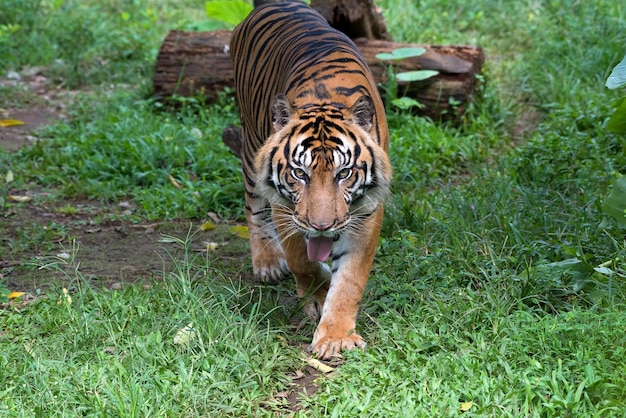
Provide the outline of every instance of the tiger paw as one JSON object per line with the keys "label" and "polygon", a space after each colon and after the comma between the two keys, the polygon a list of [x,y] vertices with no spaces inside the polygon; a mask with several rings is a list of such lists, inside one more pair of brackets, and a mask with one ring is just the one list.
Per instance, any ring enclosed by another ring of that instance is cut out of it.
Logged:
{"label": "tiger paw", "polygon": [[311,319],[317,321],[321,318],[322,310],[322,306],[313,298],[309,298],[303,305],[302,309],[306,316]]}
{"label": "tiger paw", "polygon": [[326,336],[313,342],[309,347],[309,351],[315,354],[319,359],[326,360],[339,356],[342,351],[349,350],[356,348],[360,348],[364,349],[367,345],[360,335],[353,332],[351,334],[340,337]]}
{"label": "tiger paw", "polygon": [[289,275],[289,271],[283,250],[276,240],[269,236],[255,232],[256,230],[251,228],[250,242],[252,254],[252,259],[253,271],[255,280],[265,283],[277,283],[283,280]]}
{"label": "tiger paw", "polygon": [[272,257],[270,259],[261,257],[253,257],[253,270],[255,279],[265,283],[277,283],[286,278],[290,274],[285,259],[281,257],[280,258]]}

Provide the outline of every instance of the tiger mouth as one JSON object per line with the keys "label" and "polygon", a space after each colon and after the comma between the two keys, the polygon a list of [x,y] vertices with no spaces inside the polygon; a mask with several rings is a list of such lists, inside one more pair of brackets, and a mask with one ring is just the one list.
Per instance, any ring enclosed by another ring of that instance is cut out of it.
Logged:
{"label": "tiger mouth", "polygon": [[328,258],[332,252],[332,248],[335,241],[339,240],[339,234],[335,234],[331,236],[323,235],[311,236],[307,237],[307,253],[309,261],[316,261],[325,262]]}

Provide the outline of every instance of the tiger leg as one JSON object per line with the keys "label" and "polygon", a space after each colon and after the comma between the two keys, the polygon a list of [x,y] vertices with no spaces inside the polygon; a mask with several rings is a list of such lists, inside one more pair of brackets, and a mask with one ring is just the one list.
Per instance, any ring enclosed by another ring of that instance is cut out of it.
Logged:
{"label": "tiger leg", "polygon": [[278,238],[276,229],[271,218],[271,209],[267,201],[256,194],[256,175],[253,163],[255,156],[258,152],[258,147],[254,146],[255,142],[254,136],[250,135],[245,124],[242,124],[241,131],[242,147],[241,151],[242,169],[245,191],[245,208],[252,258],[253,271],[255,279],[263,282],[276,283],[288,276],[288,271],[283,252]]}
{"label": "tiger leg", "polygon": [[338,354],[342,351],[358,347],[363,348],[367,345],[359,334],[355,333],[356,317],[360,302],[367,283],[377,246],[383,214],[382,205],[363,225],[358,241],[347,235],[340,237],[333,247],[333,275],[323,308],[320,321],[314,335],[310,348],[320,359],[328,359]]}
{"label": "tiger leg", "polygon": [[297,296],[303,301],[303,309],[306,315],[316,320],[320,318],[323,306],[325,302],[327,292],[330,284],[331,274],[329,267],[325,264],[317,261],[309,261],[308,258],[305,238],[300,232],[293,232],[290,220],[290,215],[285,211],[278,208],[274,208],[274,217],[276,226],[281,240],[281,244],[285,254],[288,267],[295,279]]}
{"label": "tiger leg", "polygon": [[284,253],[280,245],[275,226],[271,223],[270,208],[266,206],[259,200],[246,197],[247,208],[246,213],[252,257],[253,270],[255,278],[267,283],[276,283],[282,280],[289,273],[285,259]]}

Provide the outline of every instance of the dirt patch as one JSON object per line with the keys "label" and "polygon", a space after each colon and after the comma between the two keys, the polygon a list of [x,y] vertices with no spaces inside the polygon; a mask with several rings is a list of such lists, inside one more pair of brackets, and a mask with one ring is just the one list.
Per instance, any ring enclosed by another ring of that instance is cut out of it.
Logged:
{"label": "dirt patch", "polygon": [[45,67],[31,67],[23,69],[20,73],[10,71],[4,79],[0,79],[0,88],[2,93],[0,99],[0,119],[20,121],[21,125],[7,126],[0,126],[0,148],[9,151],[15,151],[24,146],[32,144],[35,140],[33,132],[40,128],[53,123],[67,119],[67,107],[72,102],[79,92],[60,89],[53,85],[45,74]]}
{"label": "dirt patch", "polygon": [[0,148],[9,151],[16,151],[25,146],[33,144],[36,139],[32,134],[33,131],[42,127],[58,121],[61,115],[46,107],[35,106],[25,109],[14,109],[1,111],[0,119],[8,119],[20,121],[23,125],[0,127]]}
{"label": "dirt patch", "polygon": [[[211,257],[221,264],[228,263],[230,269],[245,271],[248,262],[247,242],[229,232],[230,223],[218,224],[216,228],[208,231],[199,231],[199,221],[195,225],[189,221],[151,222],[132,222],[128,220],[132,212],[132,204],[124,202],[118,205],[101,205],[96,202],[75,200],[50,203],[33,203],[43,198],[35,196],[31,202],[11,205],[2,220],[0,231],[2,246],[0,261],[0,276],[10,290],[33,291],[72,276],[68,273],[77,266],[81,275],[97,284],[108,286],[121,281],[133,281],[159,278],[171,270],[175,260],[183,259],[184,246],[163,237],[172,237],[187,242],[191,255],[212,252]],[[64,266],[63,271],[52,269],[41,270],[41,266],[51,263]]]}

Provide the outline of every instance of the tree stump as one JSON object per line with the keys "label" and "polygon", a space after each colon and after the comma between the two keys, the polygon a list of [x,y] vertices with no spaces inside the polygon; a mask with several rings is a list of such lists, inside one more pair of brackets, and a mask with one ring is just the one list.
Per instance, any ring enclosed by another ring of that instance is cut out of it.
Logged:
{"label": "tree stump", "polygon": [[311,0],[310,4],[312,8],[316,9],[329,23],[332,27],[342,32],[352,39],[360,38],[386,40],[391,42],[391,37],[387,30],[384,19],[379,9],[374,5],[373,0]]}
{"label": "tree stump", "polygon": [[[424,81],[404,83],[398,83],[399,95],[413,98],[425,106],[418,113],[436,120],[454,120],[462,116],[476,92],[477,80],[476,75],[480,74],[484,60],[484,53],[481,47],[454,45],[450,46],[403,44],[380,40],[359,38],[354,41],[370,68],[380,88],[381,95],[385,98],[390,64],[395,72],[417,70],[437,70],[440,74]],[[154,95],[159,98],[166,98],[174,95],[189,96],[200,94],[204,95],[209,103],[217,100],[219,94],[227,88],[234,88],[233,69],[229,54],[230,31],[199,32],[170,31],[163,42],[157,58],[153,81],[154,85]],[[384,62],[376,58],[376,54],[383,52],[390,52],[397,48],[419,46],[426,49],[426,53],[420,56],[392,62]]]}

